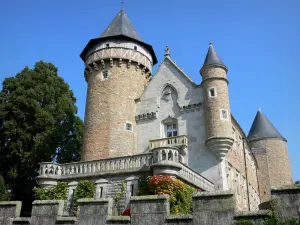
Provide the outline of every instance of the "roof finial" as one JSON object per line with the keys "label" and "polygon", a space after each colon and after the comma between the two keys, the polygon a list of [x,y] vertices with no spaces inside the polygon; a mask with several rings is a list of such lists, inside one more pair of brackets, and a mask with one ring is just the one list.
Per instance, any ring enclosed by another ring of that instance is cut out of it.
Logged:
{"label": "roof finial", "polygon": [[124,10],[124,0],[122,0],[122,8],[120,9]]}
{"label": "roof finial", "polygon": [[261,109],[258,105],[258,111],[261,111]]}
{"label": "roof finial", "polygon": [[168,57],[170,56],[170,50],[168,46],[166,46],[165,49],[165,55],[163,56]]}
{"label": "roof finial", "polygon": [[211,39],[209,44],[212,45],[212,41]]}

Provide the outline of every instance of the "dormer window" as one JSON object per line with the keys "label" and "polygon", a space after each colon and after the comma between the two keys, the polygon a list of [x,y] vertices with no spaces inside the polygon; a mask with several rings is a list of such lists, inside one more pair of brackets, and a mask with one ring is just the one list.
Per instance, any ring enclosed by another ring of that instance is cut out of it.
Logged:
{"label": "dormer window", "polygon": [[215,87],[210,87],[212,88],[208,88],[208,96],[211,97],[216,97],[217,96],[216,89]]}
{"label": "dormer window", "polygon": [[137,51],[137,46],[134,46],[134,50]]}

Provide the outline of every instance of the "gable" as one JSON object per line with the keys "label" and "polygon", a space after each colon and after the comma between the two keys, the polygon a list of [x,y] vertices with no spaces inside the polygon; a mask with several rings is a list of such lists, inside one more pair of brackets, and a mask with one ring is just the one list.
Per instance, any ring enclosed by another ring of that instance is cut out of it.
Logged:
{"label": "gable", "polygon": [[169,57],[165,57],[163,61],[155,74],[137,103],[137,115],[153,112],[157,112],[159,107],[161,98],[163,99],[164,91],[167,87],[172,88],[176,92],[177,96],[177,102],[180,108],[189,105],[198,104],[203,102],[202,91],[201,86],[196,85]]}

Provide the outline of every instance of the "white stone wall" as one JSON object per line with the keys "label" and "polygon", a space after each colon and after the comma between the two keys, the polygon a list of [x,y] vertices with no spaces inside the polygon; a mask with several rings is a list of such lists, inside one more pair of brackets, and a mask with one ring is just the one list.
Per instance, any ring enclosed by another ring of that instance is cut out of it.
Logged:
{"label": "white stone wall", "polygon": [[203,106],[203,97],[202,88],[198,86],[167,56],[163,61],[154,77],[146,88],[143,94],[137,103],[137,116],[149,113],[155,113],[156,116],[145,119],[141,119],[137,120],[138,150],[141,153],[149,151],[149,140],[158,139],[166,137],[164,121],[169,116],[178,122],[178,135],[186,135],[188,138],[188,153],[184,159],[188,166],[201,174],[214,183],[218,190],[218,184],[224,183],[220,175],[220,163],[216,158],[213,153],[206,148],[205,143],[205,122]]}

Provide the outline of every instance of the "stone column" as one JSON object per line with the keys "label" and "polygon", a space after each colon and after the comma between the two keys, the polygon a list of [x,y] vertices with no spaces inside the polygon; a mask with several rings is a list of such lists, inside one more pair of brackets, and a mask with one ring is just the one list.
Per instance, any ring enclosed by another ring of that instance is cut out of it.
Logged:
{"label": "stone column", "polygon": [[234,217],[236,204],[234,194],[228,191],[220,191],[216,192],[203,192],[194,194],[193,199],[193,225],[205,224],[206,225],[232,225]]}
{"label": "stone column", "polygon": [[158,224],[156,225],[164,224],[167,217],[170,214],[169,197],[168,195],[151,195],[149,196],[139,196],[131,197],[130,201],[131,217],[131,224],[133,225],[142,224],[146,225],[147,224]]}
{"label": "stone column", "polygon": [[78,207],[77,220],[78,218],[77,224],[80,225],[96,225],[94,224],[101,225],[106,225],[107,219],[107,217],[112,215],[112,207],[113,203],[111,198],[107,198],[109,199],[79,199],[78,201],[79,209]]}
{"label": "stone column", "polygon": [[19,217],[20,215],[21,210],[22,202],[18,201],[2,201],[4,202],[0,202],[0,225],[10,225],[13,218]]}
{"label": "stone column", "polygon": [[64,201],[62,200],[37,200],[33,202],[31,221],[30,225],[46,225],[55,224],[58,216],[62,216],[63,214]]}

